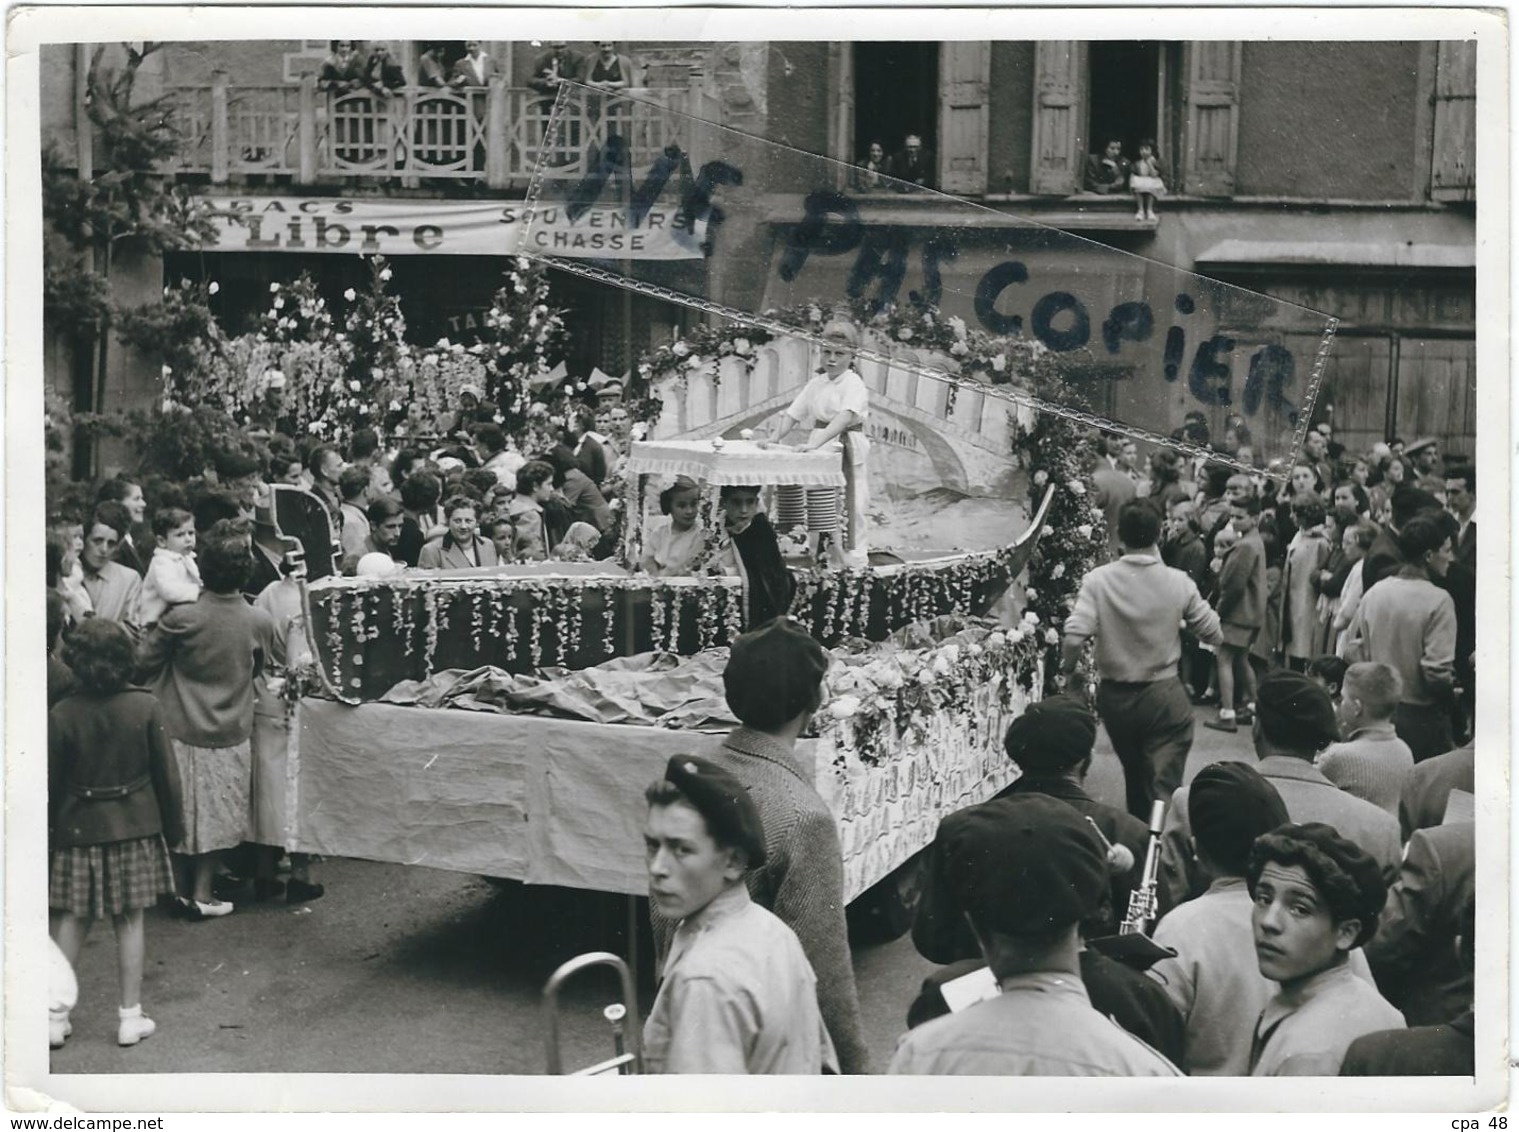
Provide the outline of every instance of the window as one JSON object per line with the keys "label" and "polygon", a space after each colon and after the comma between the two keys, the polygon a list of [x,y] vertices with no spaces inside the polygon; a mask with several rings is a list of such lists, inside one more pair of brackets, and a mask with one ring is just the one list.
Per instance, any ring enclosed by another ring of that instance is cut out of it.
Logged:
{"label": "window", "polygon": [[1066,194],[1079,191],[1085,157],[1111,136],[1123,141],[1125,153],[1132,157],[1141,138],[1152,137],[1178,191],[1199,195],[1228,195],[1233,192],[1241,57],[1240,44],[1233,42],[1176,43],[1047,41],[1036,44],[1034,126],[1030,189],[1033,193]]}
{"label": "window", "polygon": [[872,141],[880,141],[888,157],[901,151],[907,134],[918,134],[926,150],[937,151],[937,134],[940,44],[885,42],[853,44],[854,113],[855,158],[864,153]]}

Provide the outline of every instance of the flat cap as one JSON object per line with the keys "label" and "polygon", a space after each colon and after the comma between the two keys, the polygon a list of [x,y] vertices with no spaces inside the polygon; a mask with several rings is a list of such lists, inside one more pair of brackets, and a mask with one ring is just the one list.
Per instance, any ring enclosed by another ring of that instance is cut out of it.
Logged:
{"label": "flat cap", "polygon": [[671,758],[666,768],[665,779],[677,787],[690,805],[702,815],[713,838],[721,844],[741,848],[746,854],[750,868],[762,864],[766,856],[764,831],[758,809],[747,789],[731,773],[712,762],[693,755],[678,755]]}
{"label": "flat cap", "polygon": [[733,640],[723,677],[727,703],[740,721],[763,730],[791,719],[812,706],[831,659],[826,649],[799,624],[781,616]]}
{"label": "flat cap", "polygon": [[1056,695],[1032,704],[1008,726],[1004,740],[1004,747],[1008,757],[1026,773],[1059,772],[1079,763],[1091,754],[1097,733],[1097,719],[1083,704],[1069,696]]}
{"label": "flat cap", "polygon": [[1224,761],[1211,764],[1198,772],[1188,788],[1188,812],[1192,831],[1200,849],[1216,862],[1236,875],[1242,875],[1248,863],[1251,847],[1258,837],[1289,822],[1287,810],[1276,788],[1251,765],[1237,761]]}
{"label": "flat cap", "polygon": [[1326,689],[1305,674],[1278,669],[1260,681],[1257,697],[1257,713],[1268,738],[1297,750],[1316,752],[1339,739],[1339,729],[1333,703]]}
{"label": "flat cap", "polygon": [[1076,924],[1099,906],[1110,883],[1105,851],[1093,827],[1068,803],[1046,796],[1028,794],[1008,796],[962,810],[942,819],[936,835],[936,855],[946,889],[981,927],[1013,935],[1044,934]]}
{"label": "flat cap", "polygon": [[1410,456],[1427,448],[1437,445],[1438,441],[1433,437],[1424,437],[1418,439],[1411,443],[1405,445],[1403,455]]}
{"label": "flat cap", "polygon": [[1331,825],[1315,822],[1281,826],[1257,839],[1249,859],[1247,879],[1252,895],[1265,864],[1299,865],[1320,894],[1336,922],[1357,919],[1362,926],[1353,946],[1360,947],[1373,938],[1389,891],[1378,861],[1354,842],[1344,837]]}

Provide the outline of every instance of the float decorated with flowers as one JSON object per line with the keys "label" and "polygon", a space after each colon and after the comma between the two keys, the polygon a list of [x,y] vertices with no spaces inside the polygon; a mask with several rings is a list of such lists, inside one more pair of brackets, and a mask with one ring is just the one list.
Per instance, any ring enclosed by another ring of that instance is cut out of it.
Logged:
{"label": "float decorated with flowers", "polygon": [[[664,406],[647,439],[632,445],[623,470],[625,523],[620,553],[609,562],[560,562],[360,578],[324,577],[309,584],[308,638],[315,660],[291,679],[292,844],[301,850],[433,865],[538,883],[642,894],[638,797],[672,754],[700,749],[735,724],[722,700],[721,673],[729,641],[750,626],[745,577],[702,569],[673,577],[641,571],[642,540],[660,490],[681,476],[700,488],[702,529],[716,531],[715,504],[724,485],[758,486],[772,509],[778,488],[834,485],[840,478],[838,451],[763,446],[754,439],[754,423],[785,407],[787,389],[755,385],[762,370],[811,365],[811,347],[754,327],[704,328],[646,357],[638,371]],[[1042,693],[1061,624],[1103,543],[1102,516],[1087,497],[1077,424],[1002,400],[966,396],[978,384],[1023,383],[1036,392],[1045,358],[1021,339],[992,339],[919,309],[865,319],[877,341],[934,353],[957,368],[931,401],[920,393],[912,421],[936,415],[963,442],[981,447],[962,463],[996,459],[1001,493],[956,496],[1023,516],[1015,536],[980,548],[872,544],[865,565],[831,563],[798,541],[781,546],[796,588],[788,611],[834,653],[824,701],[797,751],[840,824],[849,898],[871,892],[898,931],[913,860],[945,814],[990,797],[1017,774],[1000,747],[1007,724]],[[742,413],[693,422],[692,389],[720,408],[708,390],[725,381],[751,400]],[[787,316],[813,322],[813,306]],[[884,390],[896,375],[882,371],[876,385]]]}

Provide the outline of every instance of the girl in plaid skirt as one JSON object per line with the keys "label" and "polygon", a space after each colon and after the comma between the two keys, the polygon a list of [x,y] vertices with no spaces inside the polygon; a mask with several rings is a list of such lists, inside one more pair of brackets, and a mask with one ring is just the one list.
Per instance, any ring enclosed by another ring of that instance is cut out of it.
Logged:
{"label": "girl in plaid skirt", "polygon": [[[80,624],[70,640],[70,659],[80,689],[60,701],[49,713],[49,901],[53,939],[73,967],[95,920],[110,915],[116,933],[120,998],[117,1039],[121,1046],[133,1045],[154,1032],[155,1023],[142,1012],[140,997],[145,952],[144,910],[175,889],[165,839],[182,837],[179,780],[164,730],[162,708],[151,693],[128,686],[135,662],[133,642],[121,624],[94,617]],[[59,1007],[50,1013],[50,1045],[59,1048],[72,1030],[68,1011]]]}

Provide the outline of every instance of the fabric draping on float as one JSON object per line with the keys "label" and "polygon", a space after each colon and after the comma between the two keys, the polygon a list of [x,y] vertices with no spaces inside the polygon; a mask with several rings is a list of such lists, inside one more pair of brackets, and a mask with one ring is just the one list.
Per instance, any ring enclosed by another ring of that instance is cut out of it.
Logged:
{"label": "fabric draping on float", "polygon": [[716,747],[720,737],[654,728],[601,725],[489,713],[369,704],[357,707],[306,698],[300,705],[296,726],[299,755],[294,774],[292,849],[518,879],[526,882],[641,895],[648,891],[642,837],[643,789],[660,777],[670,756]]}
{"label": "fabric draping on float", "polygon": [[717,449],[711,441],[672,441],[634,442],[626,467],[627,474],[685,475],[712,486],[782,484],[821,487],[842,487],[845,481],[841,468],[839,445],[833,444],[819,450],[806,452],[783,448],[761,448],[755,441],[727,440]]}

